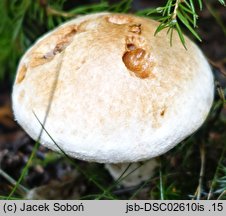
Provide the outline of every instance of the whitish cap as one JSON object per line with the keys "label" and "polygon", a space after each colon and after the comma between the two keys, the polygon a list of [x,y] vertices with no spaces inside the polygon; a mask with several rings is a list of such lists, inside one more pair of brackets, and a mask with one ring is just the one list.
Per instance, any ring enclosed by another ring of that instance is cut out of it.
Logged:
{"label": "whitish cap", "polygon": [[43,123],[49,104],[51,104],[45,127],[49,134],[43,133],[41,139],[42,144],[54,150],[59,150],[49,136],[70,156],[84,160],[109,163],[130,162],[144,160],[160,155],[166,152],[200,127],[206,118],[212,104],[214,88],[212,72],[204,56],[197,46],[186,37],[187,51],[183,47],[177,34],[173,34],[173,46],[170,47],[169,36],[164,29],[154,37],[154,33],[159,23],[150,19],[124,14],[101,13],[80,17],[70,21],[57,28],[40,39],[27,51],[21,60],[18,69],[12,95],[15,118],[18,122],[33,139],[37,139],[40,133],[41,126],[34,114]]}

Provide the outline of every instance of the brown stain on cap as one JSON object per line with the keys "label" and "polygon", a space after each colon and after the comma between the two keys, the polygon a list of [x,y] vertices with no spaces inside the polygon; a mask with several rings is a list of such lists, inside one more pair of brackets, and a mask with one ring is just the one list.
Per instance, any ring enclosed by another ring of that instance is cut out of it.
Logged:
{"label": "brown stain on cap", "polygon": [[137,34],[141,34],[141,24],[132,24],[134,25],[130,25],[129,28],[129,32]]}
{"label": "brown stain on cap", "polygon": [[22,65],[20,69],[19,70],[16,82],[17,84],[21,83],[24,79],[26,75],[27,69],[25,65]]}
{"label": "brown stain on cap", "polygon": [[141,48],[137,48],[125,52],[122,58],[123,61],[126,67],[131,71],[138,77],[144,79],[144,78],[148,78],[151,74],[151,70],[150,69],[151,63],[147,56],[147,54],[145,50]]}

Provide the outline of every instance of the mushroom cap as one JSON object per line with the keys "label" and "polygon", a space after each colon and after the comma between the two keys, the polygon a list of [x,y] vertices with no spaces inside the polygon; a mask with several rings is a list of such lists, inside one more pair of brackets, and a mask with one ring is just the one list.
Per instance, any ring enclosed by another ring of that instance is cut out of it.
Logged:
{"label": "mushroom cap", "polygon": [[[97,13],[76,18],[60,26],[39,39],[23,56],[19,65],[12,95],[13,108],[16,120],[33,139],[38,139],[42,127],[37,118],[43,123],[48,134],[44,131],[40,139],[40,143],[54,150],[60,151],[53,141],[54,140],[66,154],[79,159],[104,163],[113,163],[132,162],[150,159],[168,151],[200,127],[206,118],[213,102],[214,90],[213,76],[209,64],[200,50],[192,41],[185,37],[187,50],[183,47],[177,34],[173,34],[173,44],[171,48],[167,30],[163,30],[154,36],[155,31],[159,23],[150,19],[127,14],[103,13]],[[48,109],[48,115],[45,122],[44,121]]]}

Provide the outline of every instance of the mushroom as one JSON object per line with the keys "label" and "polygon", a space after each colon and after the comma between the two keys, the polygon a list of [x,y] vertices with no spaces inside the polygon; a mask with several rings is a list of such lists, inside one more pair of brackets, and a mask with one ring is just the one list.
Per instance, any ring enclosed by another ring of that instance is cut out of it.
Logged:
{"label": "mushroom", "polygon": [[[167,34],[167,30],[163,30],[154,36],[155,31],[159,23],[153,20],[128,14],[119,14],[106,12],[82,16],[65,23],[41,38],[26,52],[20,61],[13,89],[12,98],[14,114],[17,121],[32,138],[38,140],[42,126],[37,118],[43,123],[45,129],[40,138],[40,143],[55,151],[60,151],[51,138],[52,137],[61,149],[70,156],[78,159],[106,164],[114,178],[118,178],[125,167],[125,163],[132,163],[149,160],[163,154],[171,149],[199,128],[205,120],[212,105],[214,94],[214,84],[211,69],[206,59],[200,50],[189,38],[185,37],[187,50],[185,50],[178,36],[174,33],[172,48]],[[137,173],[141,180],[147,179],[151,174],[157,162],[152,160]],[[124,185],[133,185],[139,183],[138,177],[134,176]],[[138,166],[133,164],[132,168]]]}

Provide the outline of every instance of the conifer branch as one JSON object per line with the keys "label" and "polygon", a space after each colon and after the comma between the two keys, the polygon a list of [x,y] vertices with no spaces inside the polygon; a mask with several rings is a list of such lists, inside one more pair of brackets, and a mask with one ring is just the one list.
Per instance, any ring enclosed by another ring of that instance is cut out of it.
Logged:
{"label": "conifer branch", "polygon": [[[170,33],[170,43],[172,46],[172,39],[173,31],[175,31],[176,30],[183,45],[186,49],[186,44],[185,39],[182,32],[182,27],[184,27],[199,41],[201,41],[201,38],[196,31],[197,25],[198,15],[197,10],[202,10],[203,6],[203,0],[198,0],[198,7],[195,3],[197,2],[194,0],[167,0],[165,5],[161,7],[147,9],[143,11],[138,12],[139,15],[142,15],[149,16],[159,21],[160,23],[157,29],[156,30],[155,34],[159,33],[162,30],[166,28],[168,29],[167,33]],[[221,4],[225,6],[225,1],[223,0],[218,0]],[[199,7],[198,9],[196,8]]]}

